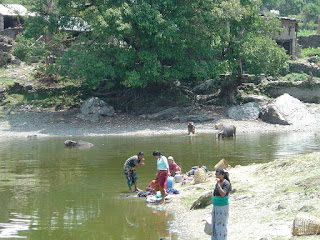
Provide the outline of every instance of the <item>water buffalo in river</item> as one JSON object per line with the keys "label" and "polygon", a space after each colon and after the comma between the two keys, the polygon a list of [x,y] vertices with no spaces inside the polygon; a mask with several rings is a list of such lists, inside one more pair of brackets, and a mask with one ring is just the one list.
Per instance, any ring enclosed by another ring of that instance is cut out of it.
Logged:
{"label": "water buffalo in river", "polygon": [[236,127],[233,125],[228,125],[222,124],[221,126],[215,125],[216,129],[218,128],[219,131],[216,136],[218,138],[223,137],[221,138],[235,137],[236,135]]}
{"label": "water buffalo in river", "polygon": [[76,147],[89,148],[93,146],[93,144],[88,142],[82,141],[75,141],[71,140],[67,140],[64,142],[65,146],[70,147]]}

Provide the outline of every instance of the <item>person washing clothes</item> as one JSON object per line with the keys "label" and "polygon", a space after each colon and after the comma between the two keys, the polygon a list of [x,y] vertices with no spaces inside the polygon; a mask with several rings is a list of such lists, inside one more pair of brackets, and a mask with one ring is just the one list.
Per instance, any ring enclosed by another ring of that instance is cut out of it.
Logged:
{"label": "person washing clothes", "polygon": [[132,191],[131,187],[134,185],[135,186],[135,190],[136,192],[141,191],[138,187],[137,184],[138,176],[135,168],[144,165],[144,154],[143,152],[139,152],[138,154],[128,158],[124,164],[124,173],[126,177],[127,181],[127,184],[129,188],[129,192],[133,192]]}
{"label": "person washing clothes", "polygon": [[162,199],[161,199],[160,203],[164,203],[165,202],[165,198],[167,195],[165,191],[165,183],[167,180],[169,173],[169,165],[166,157],[161,153],[158,151],[156,149],[153,153],[153,155],[157,161],[157,172],[156,176],[155,189],[156,191],[160,191]]}
{"label": "person washing clothes", "polygon": [[176,173],[176,172],[180,172],[181,174],[181,169],[176,162],[175,162],[173,157],[171,156],[169,156],[168,159],[170,174],[170,176],[174,177]]}

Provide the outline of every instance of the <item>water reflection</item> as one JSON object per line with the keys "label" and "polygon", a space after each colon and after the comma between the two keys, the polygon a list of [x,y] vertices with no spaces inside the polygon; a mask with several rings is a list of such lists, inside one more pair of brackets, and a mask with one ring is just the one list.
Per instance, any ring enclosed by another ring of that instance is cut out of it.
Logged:
{"label": "water reflection", "polygon": [[30,216],[28,216],[16,213],[10,213],[10,218],[8,223],[0,223],[0,238],[4,238],[8,239],[15,238],[15,239],[20,238],[26,238],[26,236],[21,236],[20,237],[19,232],[26,231],[30,230],[34,224],[37,224],[37,220],[34,219]]}
{"label": "water reflection", "polygon": [[89,149],[73,149],[64,147],[64,138],[30,139],[0,139],[0,238],[59,239],[155,239],[162,237],[178,238],[171,230],[170,225],[173,216],[166,212],[154,207],[148,207],[142,198],[125,198],[120,195],[128,191],[125,178],[122,171],[125,160],[140,151],[145,152],[146,163],[144,167],[137,169],[139,177],[139,188],[144,189],[154,177],[156,172],[156,162],[152,156],[152,151],[157,149],[165,154],[174,156],[175,160],[185,173],[194,165],[205,165],[211,170],[220,159],[224,158],[233,166],[238,164],[245,165],[252,163],[267,162],[279,157],[319,150],[320,142],[320,136],[312,133],[281,133],[277,134],[238,134],[237,139],[223,139],[217,140],[214,135],[202,134],[191,136],[184,135],[145,137],[111,137],[79,138],[73,140],[82,140],[94,143],[94,147]]}

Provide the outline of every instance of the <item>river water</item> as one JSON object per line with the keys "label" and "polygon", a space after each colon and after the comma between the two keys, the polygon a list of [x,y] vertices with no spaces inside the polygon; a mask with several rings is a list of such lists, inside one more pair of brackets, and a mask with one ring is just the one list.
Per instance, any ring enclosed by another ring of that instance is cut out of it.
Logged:
{"label": "river water", "polygon": [[173,220],[173,214],[157,208],[148,207],[143,198],[135,198],[127,197],[128,191],[123,173],[123,164],[127,158],[141,151],[145,153],[145,166],[137,169],[139,177],[139,187],[143,190],[154,177],[156,172],[156,163],[152,155],[153,150],[159,150],[167,156],[172,155],[181,167],[183,172],[187,172],[192,166],[205,165],[211,170],[220,159],[225,158],[231,166],[268,162],[277,158],[320,150],[320,135],[312,133],[287,133],[259,134],[239,134],[236,139],[225,139],[217,140],[212,134],[201,134],[193,136],[180,135],[166,136],[136,137],[111,136],[105,137],[77,137],[72,140],[90,141],[95,146],[89,149],[74,149],[66,148],[63,143],[67,139],[62,137],[52,138],[27,139],[5,138],[0,140],[0,239],[14,239],[23,238],[35,240],[65,239],[72,240],[88,239],[92,240],[111,239],[117,240],[126,239],[158,239],[165,237],[172,239],[177,239],[179,233],[170,227]]}

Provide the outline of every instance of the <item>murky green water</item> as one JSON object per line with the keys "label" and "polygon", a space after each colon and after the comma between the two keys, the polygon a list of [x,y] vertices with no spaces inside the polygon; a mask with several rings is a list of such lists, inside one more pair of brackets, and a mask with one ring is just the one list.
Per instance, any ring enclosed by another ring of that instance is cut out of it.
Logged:
{"label": "murky green water", "polygon": [[156,163],[151,154],[153,150],[159,150],[168,156],[172,154],[185,173],[194,165],[205,165],[211,170],[220,159],[224,158],[233,166],[238,164],[245,165],[252,163],[267,162],[276,158],[302,153],[320,150],[320,135],[308,133],[283,133],[281,134],[239,134],[236,139],[216,140],[213,135],[197,135],[192,137],[183,135],[173,136],[139,137],[116,137],[74,138],[74,140],[82,140],[92,142],[95,147],[88,149],[66,149],[63,143],[66,138],[27,139],[0,139],[0,239],[25,238],[34,240],[43,239],[91,239],[116,239],[158,239],[162,237],[177,239],[178,232],[171,230],[170,223],[175,220],[171,214],[158,208],[148,207],[142,198],[126,198],[122,196],[128,191],[123,173],[123,164],[126,159],[140,151],[145,152],[146,165],[138,170],[140,188],[144,189],[155,175],[156,169]]}

